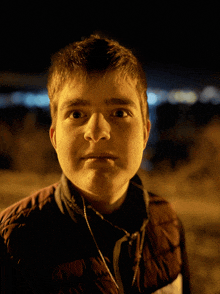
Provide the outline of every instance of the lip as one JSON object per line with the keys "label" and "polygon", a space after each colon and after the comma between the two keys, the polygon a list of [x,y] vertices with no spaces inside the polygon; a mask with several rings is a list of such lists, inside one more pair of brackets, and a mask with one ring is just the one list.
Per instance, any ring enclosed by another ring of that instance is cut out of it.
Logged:
{"label": "lip", "polygon": [[85,160],[90,159],[109,159],[116,160],[117,158],[116,156],[110,153],[89,153],[85,155],[81,158]]}

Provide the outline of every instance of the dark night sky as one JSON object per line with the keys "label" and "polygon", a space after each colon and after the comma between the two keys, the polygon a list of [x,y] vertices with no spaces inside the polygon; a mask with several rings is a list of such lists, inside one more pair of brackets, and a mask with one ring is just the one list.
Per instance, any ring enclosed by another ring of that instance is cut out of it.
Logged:
{"label": "dark night sky", "polygon": [[24,5],[19,1],[15,3],[8,1],[5,5],[1,4],[0,15],[1,34],[0,59],[0,72],[7,71],[25,73],[45,73],[50,63],[50,56],[64,46],[96,31],[100,31],[115,39],[134,50],[146,67],[154,72],[159,69],[165,73],[175,69],[186,79],[189,72],[195,71],[198,80],[202,80],[205,74],[214,77],[214,84],[218,80],[220,63],[219,50],[219,22],[217,18],[218,8],[201,6],[187,7],[178,3],[168,7],[166,2],[162,7],[159,1],[149,6],[146,1],[120,2],[115,2],[102,1],[102,5],[93,1],[81,2],[70,7],[62,6],[66,2],[59,1],[53,2],[53,7],[37,4],[30,0]]}

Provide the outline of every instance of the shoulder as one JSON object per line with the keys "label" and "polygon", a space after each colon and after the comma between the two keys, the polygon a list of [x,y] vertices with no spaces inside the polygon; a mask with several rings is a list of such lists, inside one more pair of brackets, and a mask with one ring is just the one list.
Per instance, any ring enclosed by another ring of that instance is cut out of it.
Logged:
{"label": "shoulder", "polygon": [[149,183],[149,179],[146,171],[140,168],[137,174],[140,180],[141,180],[141,184],[146,195],[145,200],[147,203],[148,216],[151,222],[156,225],[160,225],[161,223],[172,222],[176,222],[178,218],[178,217],[174,209],[172,204],[160,195],[157,195],[148,189]]}
{"label": "shoulder", "polygon": [[153,193],[149,193],[149,222],[147,228],[147,234],[153,244],[154,249],[162,254],[165,252],[173,252],[180,249],[181,239],[181,223],[179,218],[175,211],[170,203],[163,198],[157,195],[151,194]]}
{"label": "shoulder", "polygon": [[149,213],[151,217],[154,217],[154,222],[158,223],[159,222],[170,222],[178,219],[177,213],[175,211],[172,205],[172,204],[162,197],[154,194],[150,192],[148,192],[149,198]]}
{"label": "shoulder", "polygon": [[59,183],[54,183],[56,184],[51,185],[40,190],[12,205],[7,208],[0,213],[0,234],[2,235],[7,227],[7,231],[13,228],[20,226],[26,222],[27,218],[34,214],[36,215],[37,213],[42,212],[47,209],[48,205],[55,204],[54,195],[56,189]]}

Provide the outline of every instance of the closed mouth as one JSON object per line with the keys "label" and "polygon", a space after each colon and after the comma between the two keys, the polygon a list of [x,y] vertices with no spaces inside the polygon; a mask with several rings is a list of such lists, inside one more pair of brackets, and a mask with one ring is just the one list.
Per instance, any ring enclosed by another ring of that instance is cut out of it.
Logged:
{"label": "closed mouth", "polygon": [[118,158],[114,156],[114,155],[106,153],[95,154],[91,153],[92,154],[88,154],[82,157],[82,159],[86,160],[87,159],[110,159],[114,160]]}

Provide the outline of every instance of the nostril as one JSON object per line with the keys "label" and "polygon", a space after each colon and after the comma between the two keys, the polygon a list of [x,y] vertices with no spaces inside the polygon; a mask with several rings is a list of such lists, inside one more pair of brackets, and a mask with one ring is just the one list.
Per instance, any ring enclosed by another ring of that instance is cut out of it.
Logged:
{"label": "nostril", "polygon": [[87,141],[91,141],[98,142],[100,140],[109,140],[110,138],[110,132],[101,131],[97,132],[92,131],[85,133],[84,137]]}

